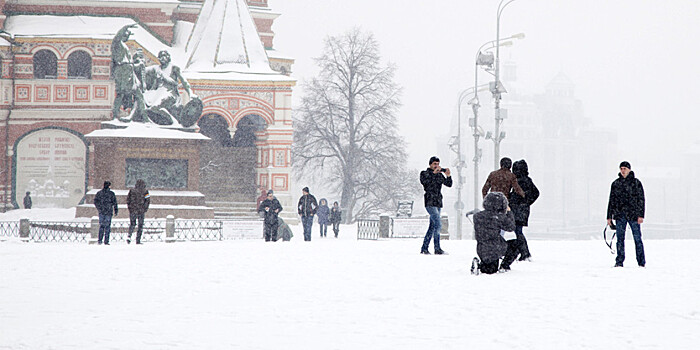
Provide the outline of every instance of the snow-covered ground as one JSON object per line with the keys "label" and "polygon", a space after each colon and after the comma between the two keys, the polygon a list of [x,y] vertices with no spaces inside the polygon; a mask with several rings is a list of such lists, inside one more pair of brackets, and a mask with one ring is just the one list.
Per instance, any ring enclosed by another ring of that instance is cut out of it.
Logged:
{"label": "snow-covered ground", "polygon": [[[303,242],[300,226],[294,226],[295,236],[291,242],[266,243],[259,240],[190,243],[98,246],[84,244],[20,243],[14,240],[0,242],[0,349],[475,349],[697,349],[700,342],[700,256],[700,241],[645,240],[648,267],[639,269],[629,255],[626,268],[614,269],[612,256],[601,241],[530,241],[534,262],[515,263],[511,272],[505,274],[470,276],[469,265],[475,250],[473,241],[442,241],[448,256],[419,256],[420,240],[356,241],[353,226],[342,226],[341,238],[319,238],[316,225],[311,242]],[[627,251],[634,252],[631,236]]]}

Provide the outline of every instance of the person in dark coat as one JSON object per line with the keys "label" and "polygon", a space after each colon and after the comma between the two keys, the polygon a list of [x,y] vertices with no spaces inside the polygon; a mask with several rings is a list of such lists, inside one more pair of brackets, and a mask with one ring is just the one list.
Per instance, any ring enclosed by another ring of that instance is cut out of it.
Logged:
{"label": "person in dark coat", "polygon": [[[517,250],[513,249],[509,249],[509,245],[501,234],[501,230],[511,232],[515,230],[515,221],[513,213],[508,205],[508,201],[505,195],[500,192],[490,192],[484,199],[483,204],[484,210],[474,214],[474,218],[473,222],[475,231],[475,236],[477,243],[477,252],[480,262],[475,258],[476,267],[482,272],[488,274],[496,273],[499,269],[499,259],[504,256],[510,259],[513,255],[517,256]],[[472,272],[474,272],[475,266],[473,263],[472,268]]]}
{"label": "person in dark coat", "polygon": [[25,209],[31,209],[32,207],[32,201],[29,190],[27,191],[25,196],[23,200],[23,204]]}
{"label": "person in dark coat", "polygon": [[99,217],[99,221],[98,244],[102,244],[109,245],[109,241],[111,230],[111,226],[112,214],[118,215],[118,205],[116,197],[113,191],[110,190],[111,182],[109,181],[105,181],[102,190],[98,191],[94,198],[94,204],[98,212]]}
{"label": "person in dark coat", "polygon": [[310,194],[308,187],[304,187],[302,190],[303,195],[300,197],[297,208],[298,209],[298,213],[301,217],[302,222],[304,230],[304,241],[311,241],[311,230],[313,222],[313,218],[315,214],[318,207],[317,201],[314,196]]}
{"label": "person in dark coat", "polygon": [[607,211],[607,222],[610,227],[613,219],[616,221],[617,249],[617,254],[615,267],[622,267],[625,259],[625,248],[624,244],[626,227],[629,223],[633,235],[636,251],[636,259],[639,266],[644,267],[646,263],[640,225],[643,223],[645,214],[645,197],[642,183],[636,178],[629,162],[623,161],[620,165],[620,171],[616,180],[612,183],[610,193]]}
{"label": "person in dark coat", "polygon": [[511,193],[511,190],[523,197],[525,197],[525,193],[518,184],[516,176],[510,171],[512,164],[512,159],[505,157],[500,160],[500,169],[490,173],[482,189],[482,196],[485,197],[489,192],[500,192],[507,196]]}
{"label": "person in dark coat", "polygon": [[316,214],[318,221],[320,229],[320,233],[321,237],[327,237],[327,227],[329,222],[329,218],[330,210],[327,204],[327,200],[324,198],[322,198],[319,203],[319,206]]}
{"label": "person in dark coat", "polygon": [[[434,241],[434,248],[435,254],[446,254],[440,247],[440,239],[441,219],[440,214],[442,206],[442,197],[441,190],[442,186],[451,187],[452,183],[451,173],[449,169],[440,167],[440,159],[434,155],[429,161],[429,167],[420,173],[420,181],[423,186],[425,192],[424,197],[424,205],[430,217],[429,227],[425,236],[421,250],[421,254],[431,254],[428,250],[431,238],[432,237]],[[442,172],[446,173],[443,176]]]}
{"label": "person in dark coat", "polygon": [[136,239],[136,244],[142,244],[141,241],[145,216],[150,204],[150,195],[146,187],[145,181],[141,179],[138,179],[134,188],[130,189],[127,196],[127,205],[130,216],[130,224],[128,232],[127,243],[130,244],[132,234],[138,220],[138,225]]}
{"label": "person in dark coat", "polygon": [[277,241],[278,230],[279,226],[279,220],[278,215],[283,209],[278,199],[274,197],[273,190],[269,190],[267,193],[267,198],[261,202],[257,211],[264,214],[264,238],[266,242],[273,241],[273,242]]}
{"label": "person in dark coat", "polygon": [[[525,194],[525,198],[516,194],[515,191],[511,191],[509,198],[509,205],[514,214],[516,226],[515,231],[517,238],[517,248],[520,255],[519,261],[528,260],[531,256],[527,242],[523,232],[523,227],[527,227],[530,213],[530,207],[538,198],[540,194],[538,189],[529,176],[528,166],[525,160],[519,160],[514,163],[512,167],[512,173],[516,176],[518,184]],[[506,266],[510,266],[509,262]]]}
{"label": "person in dark coat", "polygon": [[338,238],[339,230],[339,226],[342,219],[342,212],[337,201],[335,202],[334,202],[333,206],[330,211],[330,222],[332,223],[334,232],[335,238]]}

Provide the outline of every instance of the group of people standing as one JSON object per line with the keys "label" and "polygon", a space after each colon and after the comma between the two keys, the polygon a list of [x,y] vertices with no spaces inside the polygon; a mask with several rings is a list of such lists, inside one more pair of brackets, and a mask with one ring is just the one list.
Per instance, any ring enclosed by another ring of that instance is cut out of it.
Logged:
{"label": "group of people standing", "polygon": [[[337,201],[329,208],[327,201],[324,197],[318,203],[314,195],[310,194],[308,187],[304,187],[297,206],[297,211],[301,219],[304,230],[304,241],[311,241],[311,230],[313,225],[314,217],[317,217],[320,233],[320,237],[326,237],[328,225],[331,224],[336,238],[338,237],[341,219],[342,219],[341,210]],[[268,190],[266,199],[259,201],[258,210],[264,217],[264,235],[265,241],[276,241],[278,238],[278,231],[281,229],[280,222],[284,225],[282,218],[279,218],[279,213],[283,210],[280,202],[275,198],[272,190]],[[287,225],[286,230],[290,230]]]}
{"label": "group of people standing", "polygon": [[[509,271],[512,263],[517,259],[521,261],[530,261],[531,254],[523,231],[523,227],[528,226],[531,205],[539,198],[540,192],[530,177],[528,166],[524,159],[514,162],[506,157],[500,160],[500,169],[490,173],[482,189],[484,211],[475,212],[473,221],[477,246],[477,256],[472,261],[471,273],[476,274],[483,273],[490,274]],[[626,225],[630,225],[634,237],[637,263],[642,268],[646,264],[640,226],[643,222],[645,202],[642,184],[634,175],[629,162],[625,161],[620,164],[620,172],[617,179],[612,183],[607,213],[607,224],[616,229],[617,241],[617,254],[615,267],[622,267],[625,257],[624,242]],[[425,190],[424,199],[425,208],[430,217],[430,223],[421,248],[420,254],[430,254],[428,247],[432,238],[434,242],[434,254],[447,254],[440,247],[440,213],[442,206],[441,186],[452,187],[450,169],[441,168],[439,157],[430,157],[429,167],[420,173],[420,181]],[[615,219],[617,225],[612,224]]]}
{"label": "group of people standing", "polygon": [[[127,195],[127,207],[129,211],[130,224],[128,230],[127,243],[130,244],[133,231],[137,227],[136,244],[142,244],[141,241],[145,217],[145,214],[148,210],[150,203],[150,194],[143,179],[137,180],[134,188],[130,189]],[[97,192],[94,198],[94,204],[98,212],[99,218],[98,244],[109,245],[112,216],[117,216],[119,210],[116,196],[110,188],[111,182],[105,181],[101,190]]]}
{"label": "group of people standing", "polygon": [[316,198],[310,194],[308,186],[302,189],[302,195],[299,200],[297,207],[298,213],[301,217],[304,231],[304,241],[311,241],[311,234],[314,215],[318,218],[319,229],[320,237],[326,237],[328,224],[332,224],[333,231],[336,239],[338,237],[340,224],[342,217],[342,213],[337,200],[330,209],[327,200],[323,197],[318,204]]}

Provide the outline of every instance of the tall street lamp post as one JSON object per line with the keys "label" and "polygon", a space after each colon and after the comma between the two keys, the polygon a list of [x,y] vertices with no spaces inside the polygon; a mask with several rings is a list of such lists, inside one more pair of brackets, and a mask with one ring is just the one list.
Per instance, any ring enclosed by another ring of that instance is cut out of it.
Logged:
{"label": "tall street lamp post", "polygon": [[[473,90],[477,90],[477,86],[463,90],[460,94],[458,100],[458,129],[456,138],[452,138],[449,143],[450,146],[457,154],[458,159],[454,166],[457,171],[457,175],[458,179],[457,184],[457,200],[455,203],[455,208],[458,212],[457,221],[457,232],[456,239],[461,240],[462,238],[462,220],[464,205],[462,201],[462,193],[463,183],[462,170],[465,166],[463,159],[464,159],[462,152],[462,137],[461,133],[462,129],[461,124],[461,111],[463,102],[466,97],[470,95]],[[482,90],[486,90],[489,85],[485,85],[479,88]]]}
{"label": "tall street lamp post", "polygon": [[[472,108],[474,116],[469,122],[469,126],[472,127],[474,140],[474,209],[478,208],[481,200],[479,178],[479,163],[482,155],[481,150],[478,145],[479,139],[485,135],[478,124],[478,110],[480,106],[479,102],[478,93],[481,89],[477,89],[478,83],[478,66],[486,66],[487,72],[492,73],[488,70],[492,68],[495,62],[494,54],[487,51],[503,46],[508,46],[512,45],[512,39],[524,39],[525,33],[519,33],[503,39],[507,41],[494,40],[484,43],[477,51],[475,58],[475,71],[474,75],[475,79],[474,88],[474,94],[468,103]],[[489,86],[488,83],[483,86]]]}
{"label": "tall street lamp post", "polygon": [[500,125],[503,119],[504,119],[501,113],[500,106],[501,93],[506,91],[502,86],[499,79],[499,66],[500,18],[502,13],[506,6],[516,0],[501,0],[497,10],[497,26],[496,49],[496,53],[494,65],[495,65],[495,81],[491,89],[491,91],[495,100],[495,126],[493,138],[494,144],[494,167],[497,171],[499,167],[500,155],[500,143],[505,137],[505,133],[500,132]]}

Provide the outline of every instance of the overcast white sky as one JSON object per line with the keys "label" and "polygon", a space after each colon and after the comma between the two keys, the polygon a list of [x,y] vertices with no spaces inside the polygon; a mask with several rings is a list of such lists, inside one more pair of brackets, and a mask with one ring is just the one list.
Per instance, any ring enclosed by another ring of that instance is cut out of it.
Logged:
{"label": "overcast white sky", "polygon": [[[576,95],[583,103],[585,114],[597,125],[619,129],[620,154],[634,163],[662,164],[669,155],[677,154],[699,139],[697,132],[700,128],[695,105],[700,92],[697,39],[700,32],[700,2],[680,0],[669,1],[647,0],[516,0],[507,7],[501,19],[502,37],[521,32],[526,33],[526,38],[501,51],[502,58],[510,58],[518,63],[518,80],[522,90],[537,93],[543,91],[544,85],[560,71],[568,75],[576,85]],[[450,119],[454,116],[458,91],[473,85],[474,57],[477,48],[487,41],[495,39],[497,0],[390,1],[386,0],[293,0],[270,0],[271,9],[283,15],[275,22],[275,48],[296,58],[293,76],[302,81],[317,73],[312,58],[320,55],[325,36],[340,34],[354,26],[373,32],[378,40],[383,59],[397,64],[396,82],[404,87],[403,104],[399,117],[402,133],[410,144],[411,166],[423,168],[426,158],[433,154],[434,136],[448,133]],[[488,131],[492,117],[487,117],[482,124]],[[295,91],[296,102],[303,92],[299,86]],[[486,81],[488,75],[482,74],[479,80]],[[488,165],[492,160],[488,156],[484,160]],[[504,129],[509,130],[506,119]]]}

